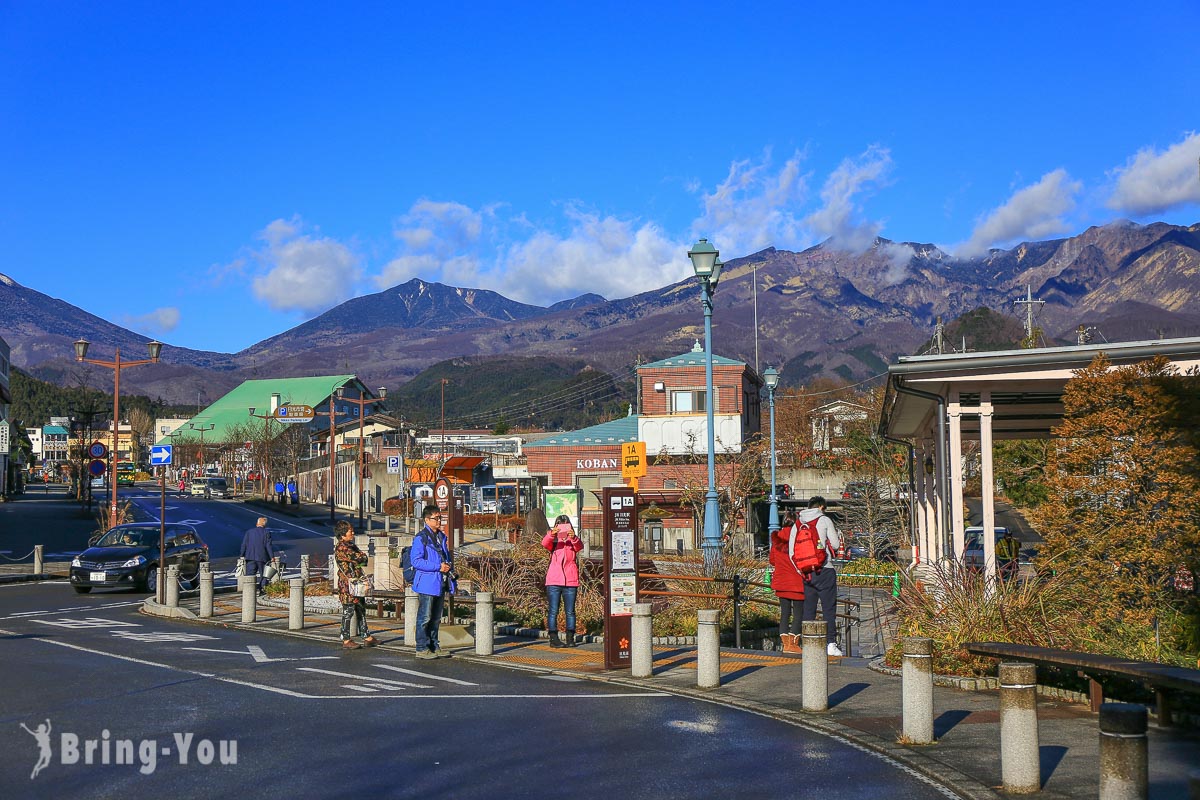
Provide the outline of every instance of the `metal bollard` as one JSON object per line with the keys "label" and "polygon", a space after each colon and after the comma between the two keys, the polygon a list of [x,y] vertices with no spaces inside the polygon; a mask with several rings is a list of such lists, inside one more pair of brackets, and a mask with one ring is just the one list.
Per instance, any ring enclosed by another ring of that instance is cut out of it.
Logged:
{"label": "metal bollard", "polygon": [[179,606],[180,587],[180,577],[178,565],[171,565],[167,567],[166,578],[165,595],[167,607],[176,608]]}
{"label": "metal bollard", "polygon": [[306,584],[309,580],[310,573],[309,560],[309,555],[303,554],[300,558],[300,564],[299,568],[301,578]]}
{"label": "metal bollard", "polygon": [[242,608],[241,619],[242,623],[252,623],[256,621],[257,599],[257,576],[242,576],[239,580],[239,584],[242,596]]}
{"label": "metal bollard", "polygon": [[1102,800],[1139,800],[1148,797],[1147,726],[1148,713],[1146,708],[1139,705],[1120,703],[1103,703],[1099,713],[1100,749],[1100,780],[1098,797]]}
{"label": "metal bollard", "polygon": [[213,616],[213,586],[214,576],[211,570],[211,565],[207,562],[202,562],[199,581],[200,599],[200,607],[199,616],[202,618],[209,618]]}
{"label": "metal bollard", "polygon": [[637,678],[652,678],[653,664],[652,639],[652,603],[638,603],[633,605],[630,646],[632,677]]}
{"label": "metal bollard", "polygon": [[44,546],[39,544],[40,545],[35,545],[33,553],[34,559],[34,574],[39,575],[43,574],[44,570]]}
{"label": "metal bollard", "polygon": [[404,645],[415,647],[416,643],[416,623],[419,606],[419,599],[417,594],[411,587],[407,587],[405,591],[404,624]]}
{"label": "metal bollard", "polygon": [[489,592],[478,592],[476,596],[475,629],[475,655],[492,655],[494,651],[494,617],[493,594]]}
{"label": "metal bollard", "polygon": [[802,622],[801,627],[802,651],[802,707],[804,711],[821,712],[828,710],[828,693],[827,622],[811,620]]}
{"label": "metal bollard", "polygon": [[714,609],[698,610],[697,629],[697,688],[718,688],[720,684],[720,650],[719,611]]}
{"label": "metal bollard", "polygon": [[301,630],[304,626],[304,587],[305,583],[302,578],[295,578],[290,580],[289,608],[289,630]]}
{"label": "metal bollard", "polygon": [[1010,793],[1030,793],[1040,790],[1040,758],[1036,687],[1036,665],[1028,663],[1010,662],[999,665],[1000,695],[1001,758],[1003,790]]}
{"label": "metal bollard", "polygon": [[924,637],[905,637],[902,644],[902,739],[909,744],[931,744],[935,743],[934,730],[933,674],[932,663],[932,639]]}

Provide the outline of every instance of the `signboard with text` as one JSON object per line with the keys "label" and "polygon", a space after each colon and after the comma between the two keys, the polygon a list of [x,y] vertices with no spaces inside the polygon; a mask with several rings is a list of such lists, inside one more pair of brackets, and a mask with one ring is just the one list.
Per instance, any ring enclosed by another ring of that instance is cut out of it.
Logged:
{"label": "signboard with text", "polygon": [[310,405],[294,404],[285,404],[276,408],[272,414],[272,418],[281,423],[303,423],[312,422],[315,418],[315,410]]}
{"label": "signboard with text", "polygon": [[606,669],[627,668],[631,666],[630,642],[633,605],[638,602],[637,577],[638,550],[636,496],[632,488],[624,486],[609,486],[604,488],[602,498],[603,516],[605,583],[604,628],[604,656]]}

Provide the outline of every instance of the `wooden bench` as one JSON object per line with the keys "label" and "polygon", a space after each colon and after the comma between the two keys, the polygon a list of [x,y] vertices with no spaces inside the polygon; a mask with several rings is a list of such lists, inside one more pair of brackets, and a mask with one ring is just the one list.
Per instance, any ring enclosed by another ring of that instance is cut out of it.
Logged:
{"label": "wooden bench", "polygon": [[1171,725],[1171,695],[1180,692],[1200,695],[1200,670],[1179,667],[1153,662],[1137,661],[1111,656],[1009,643],[989,642],[971,642],[964,646],[970,654],[1006,660],[1032,662],[1038,664],[1076,669],[1079,675],[1089,679],[1089,700],[1092,712],[1098,712],[1103,699],[1103,689],[1096,676],[1106,675],[1132,678],[1150,687],[1155,692],[1160,724]]}

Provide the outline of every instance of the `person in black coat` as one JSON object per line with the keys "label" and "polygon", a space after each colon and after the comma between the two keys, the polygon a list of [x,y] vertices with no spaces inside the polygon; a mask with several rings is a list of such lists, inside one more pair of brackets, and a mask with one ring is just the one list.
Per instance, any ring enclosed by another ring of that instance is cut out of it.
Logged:
{"label": "person in black coat", "polygon": [[245,559],[245,575],[258,575],[258,592],[261,596],[264,592],[265,577],[263,571],[265,564],[273,560],[275,556],[270,534],[266,527],[267,517],[259,517],[256,526],[246,531],[242,542],[240,555]]}

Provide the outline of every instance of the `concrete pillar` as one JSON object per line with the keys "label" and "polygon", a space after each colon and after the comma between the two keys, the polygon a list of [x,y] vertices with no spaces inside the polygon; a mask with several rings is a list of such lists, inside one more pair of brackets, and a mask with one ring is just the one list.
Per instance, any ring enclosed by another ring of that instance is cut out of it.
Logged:
{"label": "concrete pillar", "polygon": [[306,583],[309,581],[310,574],[309,559],[309,555],[305,554],[300,556],[300,562],[299,567],[301,579]]}
{"label": "concrete pillar", "polygon": [[1100,751],[1100,780],[1098,797],[1102,800],[1142,800],[1148,797],[1148,757],[1147,726],[1148,712],[1144,706],[1121,703],[1103,703],[1099,713]]}
{"label": "concrete pillar", "polygon": [[719,612],[714,609],[698,610],[697,635],[697,688],[718,688],[720,684],[720,651]]}
{"label": "concrete pillar", "polygon": [[404,645],[415,647],[416,643],[416,622],[418,613],[419,601],[418,595],[411,587],[407,587],[405,591],[404,620]]}
{"label": "concrete pillar", "polygon": [[489,592],[477,592],[476,597],[475,630],[475,655],[492,655],[494,651],[494,619],[493,594]]}
{"label": "concrete pillar", "polygon": [[202,618],[209,618],[213,616],[213,585],[214,577],[211,569],[211,565],[207,562],[202,562],[201,567],[199,581],[200,599],[200,609],[199,616]]}
{"label": "concrete pillar", "polygon": [[638,603],[633,606],[630,643],[632,678],[648,678],[652,676],[653,655],[652,650],[652,603]]}
{"label": "concrete pillar", "polygon": [[911,744],[934,744],[934,718],[932,652],[932,639],[923,637],[905,637],[903,641],[902,672],[902,737],[905,742]]}
{"label": "concrete pillar", "polygon": [[244,623],[251,623],[256,621],[257,594],[257,576],[242,576],[239,580],[239,586],[242,597],[242,606],[241,621]]}
{"label": "concrete pillar", "polygon": [[802,659],[802,707],[804,711],[821,712],[828,710],[828,664],[826,638],[827,634],[827,625],[825,621],[810,620],[801,623]]}
{"label": "concrete pillar", "polygon": [[39,544],[40,545],[35,545],[33,553],[34,559],[34,574],[39,575],[43,574],[44,570],[44,546]]}
{"label": "concrete pillar", "polygon": [[1010,662],[999,665],[1000,695],[1001,759],[1003,790],[1009,793],[1032,793],[1040,790],[1040,759],[1036,688],[1036,665],[1028,663]]}
{"label": "concrete pillar", "polygon": [[301,630],[304,626],[304,580],[300,578],[290,579],[289,610],[289,630]]}
{"label": "concrete pillar", "polygon": [[167,570],[166,577],[165,593],[166,605],[172,608],[177,608],[179,604],[180,586],[180,577],[178,565],[170,565]]}

